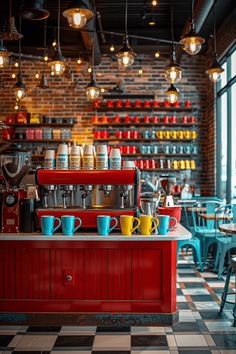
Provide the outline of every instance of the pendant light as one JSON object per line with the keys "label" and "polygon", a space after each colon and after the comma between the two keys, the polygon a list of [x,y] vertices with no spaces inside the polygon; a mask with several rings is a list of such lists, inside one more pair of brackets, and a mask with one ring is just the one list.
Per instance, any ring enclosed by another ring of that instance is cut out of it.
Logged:
{"label": "pendant light", "polygon": [[93,28],[93,37],[92,56],[92,70],[90,75],[91,79],[90,83],[89,84],[86,88],[86,95],[88,99],[88,100],[92,101],[98,99],[98,98],[100,94],[100,89],[96,83],[96,78],[94,65],[95,49],[95,28],[96,20],[94,17]]}
{"label": "pendant light", "polygon": [[4,68],[8,66],[9,62],[9,57],[11,54],[3,44],[3,40],[1,38],[0,51],[0,68]]}
{"label": "pendant light", "polygon": [[167,100],[170,102],[168,103],[174,104],[178,99],[179,94],[179,90],[173,85],[175,84],[171,84],[167,91],[166,90]]}
{"label": "pendant light", "polygon": [[136,56],[136,55],[131,47],[130,48],[129,41],[127,27],[128,6],[128,1],[126,0],[125,7],[125,32],[123,45],[120,49],[116,54],[117,59],[119,64],[120,65],[124,67],[128,67],[132,65]]}
{"label": "pendant light", "polygon": [[172,84],[176,83],[180,81],[182,76],[182,70],[179,64],[177,64],[176,59],[174,43],[174,30],[173,26],[174,22],[173,16],[174,8],[174,1],[172,0],[171,9],[171,26],[172,46],[172,53],[171,58],[169,63],[165,68],[165,78],[167,82]]}
{"label": "pendant light", "polygon": [[224,70],[219,63],[217,57],[216,38],[216,17],[215,4],[215,0],[214,1],[213,6],[214,24],[214,51],[213,55],[212,64],[206,72],[208,75],[210,80],[214,83],[216,83],[220,78],[220,74],[225,71]]}
{"label": "pendant light", "polygon": [[[21,38],[19,38],[19,67],[18,78],[17,82],[14,87],[14,92],[16,99],[16,101],[20,101],[25,97],[26,93],[26,87],[24,83],[23,82],[21,71]],[[21,32],[21,15],[20,18],[20,30]]]}
{"label": "pendant light", "polygon": [[43,20],[49,17],[50,16],[50,12],[47,10],[43,8],[44,2],[44,0],[25,0],[24,3],[21,13],[22,18],[23,18],[27,20]]}
{"label": "pendant light", "polygon": [[18,40],[24,36],[18,32],[15,25],[15,19],[12,15],[12,0],[10,0],[9,5],[9,17],[8,17],[6,25],[4,25],[2,30],[0,33],[0,39],[7,40],[7,41]]}
{"label": "pendant light", "polygon": [[199,51],[200,52],[202,44],[205,42],[205,39],[201,37],[196,33],[195,28],[194,8],[194,0],[192,0],[191,13],[191,24],[189,32],[180,40],[180,44],[184,45],[183,46],[183,48],[188,54],[192,55],[196,55]]}
{"label": "pendant light", "polygon": [[66,59],[65,58],[62,54],[60,44],[60,12],[61,4],[60,0],[58,0],[58,18],[57,37],[57,47],[55,51],[54,55],[51,60],[48,64],[50,66],[51,70],[51,73],[54,77],[54,75],[59,76],[63,75],[63,74],[65,70],[65,63]]}
{"label": "pendant light", "polygon": [[44,52],[43,69],[42,74],[40,79],[40,83],[35,87],[42,89],[47,89],[48,87],[48,85],[45,73],[45,67],[46,63],[45,59],[47,52],[46,42],[47,34],[46,30],[47,30],[46,24],[46,20],[44,20],[44,42],[43,44],[44,48]]}
{"label": "pendant light", "polygon": [[74,1],[73,1],[69,9],[68,9],[63,12],[63,16],[66,17],[69,25],[70,26],[77,29],[83,28],[90,19],[94,16],[93,12],[89,9],[85,1],[80,0],[76,0]]}

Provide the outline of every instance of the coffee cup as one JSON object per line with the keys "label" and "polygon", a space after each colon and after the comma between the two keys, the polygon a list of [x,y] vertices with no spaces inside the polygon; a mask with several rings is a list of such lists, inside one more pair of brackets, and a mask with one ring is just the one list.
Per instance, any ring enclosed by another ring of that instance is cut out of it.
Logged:
{"label": "coffee cup", "polygon": [[197,132],[196,131],[192,131],[191,133],[190,131],[190,138],[192,139],[196,139],[197,137]]}
{"label": "coffee cup", "polygon": [[[135,217],[128,215],[121,215],[120,218],[121,231],[122,235],[129,236],[131,236],[136,229],[140,226],[140,220],[136,217]],[[135,220],[137,223],[137,225],[135,227],[134,224]]]}
{"label": "coffee cup", "polygon": [[92,145],[86,145],[84,146],[83,159],[83,169],[87,170],[91,170],[94,169],[95,165],[94,156],[94,146]]}
{"label": "coffee cup", "polygon": [[191,132],[189,131],[184,131],[183,134],[185,139],[190,139],[191,137]]}
{"label": "coffee cup", "polygon": [[182,122],[182,123],[186,124],[188,121],[188,116],[183,116],[181,120]]}
{"label": "coffee cup", "polygon": [[185,103],[185,107],[191,107],[191,101],[190,100],[186,100]]}
{"label": "coffee cup", "polygon": [[190,116],[188,120],[189,123],[196,123],[197,122],[197,118],[194,116]]}
{"label": "coffee cup", "polygon": [[[159,224],[158,227],[158,234],[161,235],[167,235],[177,224],[177,219],[168,215],[158,215]],[[171,227],[170,228],[170,224],[172,220],[174,221],[174,225]]]}
{"label": "coffee cup", "polygon": [[110,169],[113,170],[120,170],[121,168],[121,154],[120,149],[116,148],[113,148],[110,153],[109,159],[110,161]]}
{"label": "coffee cup", "polygon": [[185,145],[183,151],[184,153],[189,154],[191,153],[191,146],[187,145]]}
{"label": "coffee cup", "polygon": [[123,169],[126,170],[134,170],[135,168],[135,166],[134,161],[124,161],[123,165]]}
{"label": "coffee cup", "polygon": [[77,169],[81,169],[81,165],[82,165],[81,161],[82,155],[82,149],[81,147],[77,145],[73,145],[71,148],[70,155],[70,169],[77,170]]}
{"label": "coffee cup", "polygon": [[[61,217],[62,231],[64,235],[71,236],[80,228],[82,224],[82,220],[78,217],[76,217],[72,215],[64,215],[62,216]],[[79,223],[75,228],[75,225],[76,221],[79,221]]]}
{"label": "coffee cup", "polygon": [[190,169],[191,166],[190,161],[191,160],[185,160],[185,167],[186,169]]}
{"label": "coffee cup", "polygon": [[68,151],[68,145],[64,143],[65,144],[60,144],[58,148],[57,154],[57,158],[56,165],[57,169],[62,170],[67,170],[69,166]]}
{"label": "coffee cup", "polygon": [[178,169],[178,161],[177,160],[173,160],[171,163],[171,168],[176,169]]}
{"label": "coffee cup", "polygon": [[178,160],[178,168],[181,169],[185,169],[185,161],[184,160],[180,160],[179,162]]}
{"label": "coffee cup", "polygon": [[96,168],[99,170],[107,170],[108,168],[108,154],[107,145],[98,145],[96,151]]}
{"label": "coffee cup", "polygon": [[141,235],[149,235],[155,230],[156,230],[159,224],[159,220],[156,218],[152,216],[148,215],[141,215],[140,218],[140,231]]}
{"label": "coffee cup", "polygon": [[44,160],[44,169],[52,170],[55,169],[56,165],[55,152],[54,150],[46,150]]}
{"label": "coffee cup", "polygon": [[150,136],[150,132],[146,130],[147,131],[143,131],[143,138],[145,139],[149,139]]}
{"label": "coffee cup", "polygon": [[170,131],[164,131],[164,133],[163,134],[165,139],[169,139],[170,137]]}
{"label": "coffee cup", "polygon": [[164,116],[162,120],[164,124],[165,123],[169,123],[169,117],[168,116]]}
{"label": "coffee cup", "polygon": [[160,139],[163,139],[164,133],[163,131],[156,131],[156,137]]}
{"label": "coffee cup", "polygon": [[[102,236],[108,236],[111,231],[117,226],[118,222],[118,220],[114,217],[112,217],[108,215],[98,215],[97,218],[97,223],[98,233]],[[111,222],[114,221],[115,221],[115,223],[111,228]]]}
{"label": "coffee cup", "polygon": [[177,131],[170,131],[170,138],[175,139],[177,138]]}
{"label": "coffee cup", "polygon": [[170,123],[177,123],[177,117],[175,116],[171,116],[170,119]]}
{"label": "coffee cup", "polygon": [[[46,236],[52,236],[53,233],[61,226],[61,222],[60,218],[55,217],[51,215],[45,215],[41,216],[41,226],[42,234]],[[56,226],[54,226],[56,221],[58,222],[58,225]]]}
{"label": "coffee cup", "polygon": [[177,137],[180,139],[183,139],[184,137],[184,131],[178,131],[177,133]]}
{"label": "coffee cup", "polygon": [[196,169],[196,161],[194,160],[190,160],[190,168],[192,169]]}

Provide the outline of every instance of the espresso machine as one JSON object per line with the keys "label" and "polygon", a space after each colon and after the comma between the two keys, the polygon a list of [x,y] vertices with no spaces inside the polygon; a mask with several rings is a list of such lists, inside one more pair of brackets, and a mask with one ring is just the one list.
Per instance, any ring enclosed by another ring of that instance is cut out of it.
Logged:
{"label": "espresso machine", "polygon": [[14,233],[20,231],[20,226],[21,221],[20,214],[20,207],[22,200],[27,197],[26,185],[25,187],[22,182],[25,176],[27,175],[30,168],[30,160],[31,154],[27,151],[20,148],[16,145],[10,145],[0,151],[0,159],[1,173],[3,177],[4,181],[2,193],[2,211],[1,215],[2,219],[1,228],[2,231],[8,233]]}
{"label": "espresso machine", "polygon": [[38,219],[39,223],[42,215],[53,215],[57,217],[64,215],[73,215],[82,219],[82,224],[81,228],[88,229],[93,229],[97,228],[97,215],[108,215],[118,217],[123,214],[137,216],[140,205],[140,171],[136,170],[48,170],[40,169],[36,171],[36,182],[39,188],[40,202],[40,206],[37,210]]}
{"label": "espresso machine", "polygon": [[167,175],[161,175],[159,179],[160,184],[162,189],[164,193],[164,197],[163,204],[164,207],[170,206],[174,206],[173,194],[175,185],[176,185],[176,177],[171,177]]}

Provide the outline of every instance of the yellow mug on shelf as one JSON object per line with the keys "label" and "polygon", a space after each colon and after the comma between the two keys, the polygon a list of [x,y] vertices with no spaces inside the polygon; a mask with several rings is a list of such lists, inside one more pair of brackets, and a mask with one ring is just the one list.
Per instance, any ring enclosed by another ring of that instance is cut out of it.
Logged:
{"label": "yellow mug on shelf", "polygon": [[[152,216],[146,215],[141,215],[140,218],[140,231],[141,235],[149,235],[157,228],[159,224],[159,220],[156,218]],[[151,225],[155,224],[154,225],[154,226]]]}
{"label": "yellow mug on shelf", "polygon": [[164,138],[169,139],[170,137],[170,131],[164,131]]}
{"label": "yellow mug on shelf", "polygon": [[184,131],[184,135],[183,133],[185,139],[190,139],[191,137],[191,131]]}
{"label": "yellow mug on shelf", "polygon": [[192,131],[191,133],[191,137],[192,139],[196,139],[198,136],[197,132],[196,131]]}
{"label": "yellow mug on shelf", "polygon": [[183,131],[179,131],[177,132],[177,136],[179,139],[183,139],[184,137],[184,132]]}
{"label": "yellow mug on shelf", "polygon": [[185,169],[185,161],[184,160],[180,160],[179,162],[178,160],[178,168],[181,169]]}
{"label": "yellow mug on shelf", "polygon": [[171,163],[171,168],[176,169],[178,169],[178,161],[177,160],[173,160]]}
{"label": "yellow mug on shelf", "polygon": [[170,137],[173,139],[176,139],[177,137],[177,131],[171,131],[170,133]]}
{"label": "yellow mug on shelf", "polygon": [[[140,222],[139,218],[131,216],[132,215],[121,215],[120,217],[120,221],[121,231],[122,235],[129,236],[131,236],[136,229],[140,226]],[[137,221],[137,225],[135,226],[134,227],[134,222]]]}
{"label": "yellow mug on shelf", "polygon": [[191,161],[189,160],[185,160],[185,167],[186,169],[190,169],[191,167]]}
{"label": "yellow mug on shelf", "polygon": [[163,131],[156,131],[156,137],[160,139],[163,139]]}
{"label": "yellow mug on shelf", "polygon": [[196,161],[194,160],[190,160],[190,168],[192,169],[196,169]]}

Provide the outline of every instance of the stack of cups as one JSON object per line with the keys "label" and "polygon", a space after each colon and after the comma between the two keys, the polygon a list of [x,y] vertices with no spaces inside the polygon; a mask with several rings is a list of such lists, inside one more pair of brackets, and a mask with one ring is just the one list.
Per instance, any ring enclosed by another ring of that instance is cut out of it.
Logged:
{"label": "stack of cups", "polygon": [[99,145],[97,146],[96,157],[96,168],[99,170],[107,170],[108,168],[108,154],[107,145]]}
{"label": "stack of cups", "polygon": [[120,149],[114,148],[112,150],[111,148],[110,157],[109,155],[110,169],[113,170],[120,170],[121,168],[121,154]]}
{"label": "stack of cups", "polygon": [[70,153],[70,169],[74,170],[78,170],[81,169],[82,161],[82,148],[79,146],[75,144],[76,145],[72,145]]}
{"label": "stack of cups", "polygon": [[46,150],[44,160],[44,169],[51,170],[55,169],[56,165],[55,155],[55,151],[53,150]]}
{"label": "stack of cups", "polygon": [[94,146],[92,145],[86,145],[84,146],[83,161],[83,169],[88,170],[93,170],[95,166],[94,151]]}
{"label": "stack of cups", "polygon": [[123,165],[123,169],[126,170],[133,170],[135,169],[135,165],[134,161],[124,161]]}
{"label": "stack of cups", "polygon": [[58,148],[57,155],[56,168],[60,170],[67,170],[69,166],[68,149],[68,148],[67,144],[63,143],[64,144],[60,144]]}

